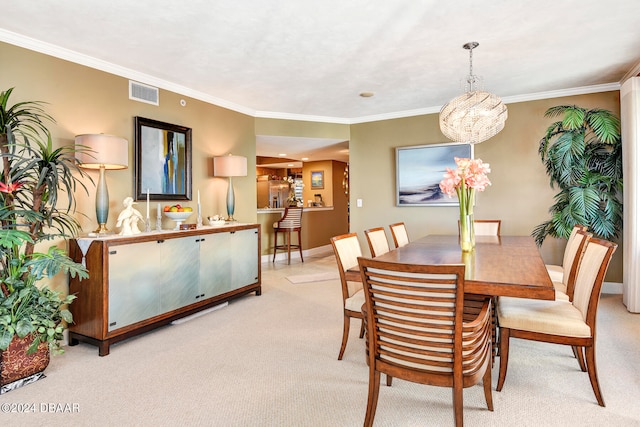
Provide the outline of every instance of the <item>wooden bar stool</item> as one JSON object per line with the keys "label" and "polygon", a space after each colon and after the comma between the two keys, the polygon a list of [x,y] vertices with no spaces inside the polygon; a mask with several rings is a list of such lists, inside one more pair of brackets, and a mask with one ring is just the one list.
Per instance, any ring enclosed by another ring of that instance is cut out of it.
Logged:
{"label": "wooden bar stool", "polygon": [[[273,224],[274,232],[274,253],[272,262],[275,262],[277,250],[286,250],[287,252],[288,264],[290,264],[291,256],[291,249],[299,249],[301,261],[304,262],[302,253],[301,232],[302,213],[303,209],[302,207],[287,207],[281,219]],[[285,233],[285,243],[278,245],[278,233]],[[292,232],[297,232],[297,244],[291,244],[291,236]]]}

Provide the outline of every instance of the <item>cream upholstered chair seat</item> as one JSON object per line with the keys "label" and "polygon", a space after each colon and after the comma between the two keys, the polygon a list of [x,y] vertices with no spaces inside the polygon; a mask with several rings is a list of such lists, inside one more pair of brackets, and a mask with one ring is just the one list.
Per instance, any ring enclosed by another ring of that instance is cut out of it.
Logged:
{"label": "cream upholstered chair seat", "polygon": [[340,277],[343,301],[343,332],[341,345],[338,357],[338,361],[342,359],[347,344],[350,327],[350,322],[352,318],[361,319],[360,338],[364,337],[364,324],[363,320],[362,307],[365,302],[365,297],[363,292],[362,279],[358,268],[358,257],[362,256],[360,245],[356,233],[350,233],[333,237],[330,240],[335,255]]}
{"label": "cream upholstered chair seat", "polygon": [[522,298],[500,297],[497,307],[498,316],[500,320],[500,327],[522,330],[523,329],[534,332],[553,335],[583,337],[591,337],[591,328],[583,319],[582,312],[571,303],[558,303],[558,301],[535,300]]}
{"label": "cream upholstered chair seat", "polygon": [[344,301],[344,308],[347,310],[361,312],[362,306],[365,302],[365,296],[362,288],[354,292],[349,298]]}
{"label": "cream upholstered chair seat", "polygon": [[453,388],[453,403],[455,426],[463,426],[463,389],[482,383],[488,409],[493,410],[491,383],[491,299],[486,297],[477,315],[467,321],[464,317],[464,265],[422,265],[394,263],[359,257],[358,261],[363,278],[366,303],[364,307],[367,333],[366,361],[369,367],[369,393],[364,426],[373,426],[379,393],[381,374],[417,383]]}
{"label": "cream upholstered chair seat", "polygon": [[[497,311],[500,330],[500,369],[496,390],[501,391],[505,382],[509,357],[510,338],[517,338],[571,346],[581,370],[588,373],[591,385],[599,406],[605,406],[600,387],[597,373],[595,344],[596,334],[596,317],[602,284],[613,253],[618,246],[614,243],[586,236],[586,247],[581,255],[574,260],[569,283],[569,293],[570,301],[543,301],[501,297],[497,306]],[[582,230],[577,233],[586,235]]]}
{"label": "cream upholstered chair seat", "polygon": [[[303,208],[299,207],[286,207],[281,219],[273,224],[274,235],[273,260],[272,262],[275,262],[277,250],[283,250],[287,251],[287,258],[288,264],[290,264],[291,258],[291,249],[298,249],[299,251],[301,261],[304,262],[302,248],[301,230],[302,226],[302,218]],[[285,235],[285,243],[281,244],[278,244],[278,233]],[[291,233],[297,233],[297,244],[293,244],[291,238]]]}

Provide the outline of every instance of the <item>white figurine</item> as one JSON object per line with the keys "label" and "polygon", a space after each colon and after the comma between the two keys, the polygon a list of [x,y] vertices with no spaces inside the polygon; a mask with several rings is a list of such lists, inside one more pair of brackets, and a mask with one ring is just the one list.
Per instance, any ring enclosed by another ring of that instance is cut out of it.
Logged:
{"label": "white figurine", "polygon": [[144,221],[142,214],[132,206],[134,203],[132,197],[126,197],[123,202],[125,209],[119,214],[116,226],[121,228],[119,235],[125,236],[137,234],[141,233],[138,227],[138,221]]}

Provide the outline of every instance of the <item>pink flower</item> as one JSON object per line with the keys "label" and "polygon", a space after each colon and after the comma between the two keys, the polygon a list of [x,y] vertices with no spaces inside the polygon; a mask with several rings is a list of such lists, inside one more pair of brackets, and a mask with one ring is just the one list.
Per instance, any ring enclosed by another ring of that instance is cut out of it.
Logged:
{"label": "pink flower", "polygon": [[10,183],[6,184],[2,182],[0,182],[0,192],[7,193],[12,193],[24,185],[21,183]]}
{"label": "pink flower", "polygon": [[485,163],[480,159],[460,158],[456,157],[454,158],[457,168],[454,170],[447,168],[440,185],[441,191],[450,197],[457,193],[461,210],[469,214],[472,210],[474,194],[475,190],[480,191],[484,191],[491,183],[486,174],[491,172],[490,165]]}

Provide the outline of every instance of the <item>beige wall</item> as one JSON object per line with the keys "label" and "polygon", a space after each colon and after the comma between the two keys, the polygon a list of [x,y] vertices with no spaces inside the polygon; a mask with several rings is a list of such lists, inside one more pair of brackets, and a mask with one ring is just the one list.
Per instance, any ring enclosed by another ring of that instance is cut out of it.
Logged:
{"label": "beige wall", "polygon": [[[474,214],[476,218],[502,218],[502,234],[530,235],[534,227],[549,218],[548,209],[554,202],[553,196],[557,191],[550,188],[548,177],[537,153],[539,141],[553,120],[544,117],[545,110],[554,105],[573,104],[589,108],[597,107],[611,110],[619,116],[619,91],[509,104],[509,117],[503,131],[493,138],[475,146],[475,157],[491,164],[492,171],[489,177],[493,184],[484,192],[478,194]],[[395,147],[448,142],[439,130],[438,114],[352,125],[350,147],[351,201],[351,231],[362,233],[365,229],[401,221],[406,223],[410,237],[415,238],[428,234],[444,234],[457,233],[457,207],[395,207]],[[542,248],[543,257],[547,263],[561,264],[564,242],[547,237]],[[614,255],[607,277],[607,281],[622,282],[621,247]],[[363,208],[356,208],[356,199],[363,199]]]}
{"label": "beige wall", "polygon": [[[350,139],[351,231],[362,233],[364,229],[400,221],[406,222],[410,236],[415,238],[428,233],[456,233],[457,209],[449,207],[395,207],[395,147],[447,142],[438,129],[438,114],[352,125],[254,118],[173,93],[161,90],[159,107],[128,100],[127,79],[6,44],[0,42],[0,79],[6,87],[16,87],[11,101],[40,100],[49,103],[47,109],[59,122],[51,128],[56,143],[72,143],[75,135],[85,133],[109,133],[127,138],[131,145],[129,170],[109,172],[107,177],[111,200],[108,226],[113,227],[123,199],[133,193],[133,116],[140,116],[191,127],[193,131],[193,191],[201,190],[203,216],[226,212],[227,180],[211,177],[210,157],[230,153],[247,157],[249,177],[233,179],[236,192],[236,218],[242,222],[256,222],[255,134]],[[538,142],[551,120],[542,116],[548,107],[567,103],[609,109],[619,115],[619,92],[597,94],[510,104],[507,124],[500,134],[476,147],[475,156],[491,164],[493,185],[485,192],[478,195],[475,213],[478,218],[499,218],[503,219],[502,233],[529,235],[534,227],[548,218],[547,208],[553,203],[554,194],[537,153]],[[95,226],[94,187],[88,196],[78,195],[78,211],[88,217],[80,219],[87,232]],[[542,249],[546,263],[561,263],[563,242],[548,239]],[[621,247],[614,256],[607,280],[622,282]],[[362,208],[355,207],[359,197],[364,203]],[[187,101],[186,107],[179,106],[181,98]]]}
{"label": "beige wall", "polygon": [[[108,171],[107,177],[110,199],[110,211],[107,226],[113,229],[124,198],[133,194],[134,158],[134,116],[140,116],[192,128],[192,178],[193,200],[185,204],[195,207],[197,191],[200,190],[203,216],[226,213],[227,179],[212,177],[211,157],[230,153],[247,157],[249,177],[233,178],[236,197],[235,218],[242,222],[256,222],[255,136],[254,118],[164,90],[160,90],[160,107],[129,100],[127,79],[6,44],[0,42],[0,55],[3,59],[0,69],[0,80],[4,85],[1,89],[15,87],[11,101],[40,100],[48,103],[46,109],[58,122],[50,128],[56,143],[71,144],[78,133],[109,133],[126,138],[130,143],[129,169],[122,171]],[[95,187],[91,186],[89,190],[90,195],[78,194],[78,207],[79,217],[85,231],[90,231],[96,226],[94,202],[95,198]],[[152,224],[155,225],[155,201],[151,210]],[[138,207],[144,214],[145,207],[142,201]],[[188,101],[184,108],[180,104],[181,99]],[[169,227],[172,221],[166,221],[165,228]],[[96,182],[97,173],[91,172]]]}

